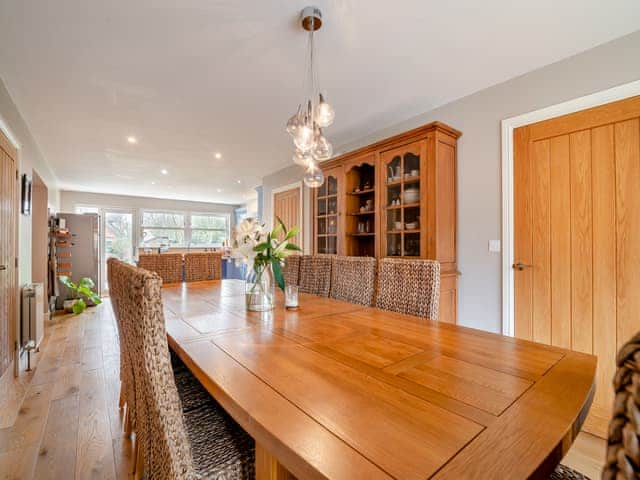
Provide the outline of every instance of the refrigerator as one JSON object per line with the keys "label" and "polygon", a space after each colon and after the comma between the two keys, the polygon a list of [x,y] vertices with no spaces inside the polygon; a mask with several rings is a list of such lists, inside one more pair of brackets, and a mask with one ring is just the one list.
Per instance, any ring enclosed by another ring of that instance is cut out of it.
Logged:
{"label": "refrigerator", "polygon": [[[71,280],[76,284],[84,277],[91,278],[95,285],[95,289],[100,295],[102,283],[101,279],[100,238],[100,215],[93,213],[87,214],[57,213],[58,224],[64,224],[70,235],[69,241],[64,243],[65,247],[57,247],[57,250],[71,253],[67,257],[70,264],[69,268]],[[62,309],[64,300],[73,298],[68,288],[58,281],[58,296],[56,300],[56,308]]]}

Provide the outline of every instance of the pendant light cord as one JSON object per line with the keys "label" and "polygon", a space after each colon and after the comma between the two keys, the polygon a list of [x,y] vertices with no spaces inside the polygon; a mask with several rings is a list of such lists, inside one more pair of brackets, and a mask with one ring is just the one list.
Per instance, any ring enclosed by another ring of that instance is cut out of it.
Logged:
{"label": "pendant light cord", "polygon": [[315,21],[315,17],[312,17],[311,21],[310,40],[309,38],[310,50],[309,58],[310,60],[310,95],[309,99],[311,100],[311,126],[313,129],[314,117],[315,119],[316,91],[316,81],[314,63],[314,41]]}

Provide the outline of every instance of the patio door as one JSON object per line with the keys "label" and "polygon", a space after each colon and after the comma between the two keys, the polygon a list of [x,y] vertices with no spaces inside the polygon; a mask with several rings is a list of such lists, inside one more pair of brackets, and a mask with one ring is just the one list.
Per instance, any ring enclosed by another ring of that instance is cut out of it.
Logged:
{"label": "patio door", "polygon": [[130,263],[134,263],[134,236],[133,232],[134,220],[134,215],[133,211],[126,210],[104,209],[101,216],[102,220],[101,230],[102,234],[101,248],[102,252],[101,256],[103,260],[102,267],[103,291],[108,291],[108,285],[106,263],[108,258],[116,258],[122,261]]}

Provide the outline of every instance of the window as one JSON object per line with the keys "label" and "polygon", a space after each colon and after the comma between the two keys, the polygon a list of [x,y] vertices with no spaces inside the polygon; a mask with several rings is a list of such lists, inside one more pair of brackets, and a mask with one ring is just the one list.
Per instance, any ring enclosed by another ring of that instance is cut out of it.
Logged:
{"label": "window", "polygon": [[142,211],[141,243],[142,247],[158,247],[162,245],[173,246],[181,246],[185,245],[185,229],[186,225],[185,218],[186,215],[182,213],[166,212]]}
{"label": "window", "polygon": [[191,214],[191,246],[197,247],[220,246],[229,237],[229,225],[228,216],[220,215]]}
{"label": "window", "polygon": [[141,211],[141,247],[158,247],[162,245],[173,247],[206,247],[219,246],[229,238],[229,216],[224,214],[212,214],[150,211]]}

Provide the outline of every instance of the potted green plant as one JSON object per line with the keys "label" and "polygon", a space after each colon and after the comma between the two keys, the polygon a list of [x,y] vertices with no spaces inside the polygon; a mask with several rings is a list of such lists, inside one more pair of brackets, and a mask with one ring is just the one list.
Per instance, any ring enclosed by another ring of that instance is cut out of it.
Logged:
{"label": "potted green plant", "polygon": [[83,277],[76,286],[68,276],[60,276],[59,279],[62,283],[74,293],[75,298],[65,301],[65,311],[71,311],[75,314],[82,313],[87,308],[87,304],[82,297],[86,298],[90,302],[95,305],[102,303],[100,298],[97,293],[93,291],[95,284],[91,278]]}

